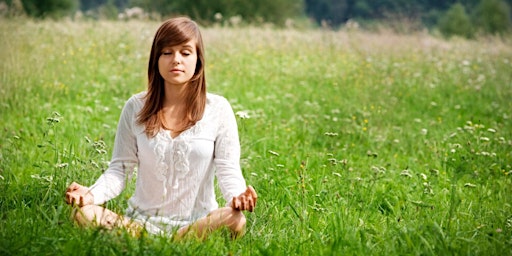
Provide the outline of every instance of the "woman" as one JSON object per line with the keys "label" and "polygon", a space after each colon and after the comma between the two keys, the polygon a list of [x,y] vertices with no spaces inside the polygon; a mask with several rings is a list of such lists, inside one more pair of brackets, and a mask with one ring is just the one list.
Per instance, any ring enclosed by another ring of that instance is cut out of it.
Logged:
{"label": "woman", "polygon": [[[257,194],[251,186],[246,185],[239,166],[240,148],[236,120],[229,102],[224,97],[206,93],[204,49],[201,35],[197,23],[183,17],[166,20],[156,32],[151,50],[148,69],[148,90],[133,96],[126,103],[121,114],[115,139],[112,159],[108,168],[90,188],[74,182],[66,189],[66,202],[81,207],[74,217],[79,224],[94,224],[109,228],[115,227],[144,228],[150,233],[174,233],[179,238],[190,232],[202,238],[212,231],[225,226],[238,235],[242,234],[246,220],[241,210],[253,211],[257,200]],[[137,176],[135,192],[129,200],[125,216],[119,215],[99,205],[119,195],[134,172],[137,166]],[[221,192],[228,203],[226,207],[218,208],[214,188],[214,176],[216,176]]]}

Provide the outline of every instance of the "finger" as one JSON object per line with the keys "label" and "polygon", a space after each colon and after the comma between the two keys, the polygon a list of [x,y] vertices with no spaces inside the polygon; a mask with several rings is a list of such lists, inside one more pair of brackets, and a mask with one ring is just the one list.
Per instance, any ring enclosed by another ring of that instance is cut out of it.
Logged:
{"label": "finger", "polygon": [[246,191],[249,192],[250,196],[251,197],[253,201],[252,203],[253,209],[256,205],[256,201],[257,203],[258,196],[255,190],[252,186],[248,185],[250,186],[248,186]]}
{"label": "finger", "polygon": [[68,199],[68,204],[73,205],[74,205],[74,199],[73,195],[69,194]]}
{"label": "finger", "polygon": [[237,209],[239,210],[243,210],[243,200],[241,196],[240,195],[237,199]]}
{"label": "finger", "polygon": [[73,193],[74,199],[74,204],[81,207],[82,206],[84,205],[82,205],[83,199],[83,194],[79,193]]}
{"label": "finger", "polygon": [[248,203],[248,208],[247,210],[251,212],[254,210],[254,202],[252,197],[250,197],[247,199]]}
{"label": "finger", "polygon": [[79,199],[78,206],[81,207],[84,205],[84,200],[83,196],[80,196]]}
{"label": "finger", "polygon": [[65,200],[67,204],[70,204],[70,196],[68,191],[65,196]]}
{"label": "finger", "polygon": [[71,193],[67,192],[69,193],[66,193],[66,202],[69,204],[73,205],[75,202],[75,196]]}
{"label": "finger", "polygon": [[254,188],[253,188],[250,184],[247,188],[246,192],[250,192],[249,193],[253,198],[257,198],[258,197],[256,192]]}
{"label": "finger", "polygon": [[77,201],[78,201],[76,197],[77,196],[71,195],[71,205],[75,206],[76,204],[77,206]]}
{"label": "finger", "polygon": [[245,195],[241,195],[240,198],[242,205],[242,209],[240,210],[247,210],[248,208],[248,201],[246,196]]}
{"label": "finger", "polygon": [[239,210],[239,203],[237,197],[233,197],[232,202],[232,208],[236,210]]}
{"label": "finger", "polygon": [[245,202],[244,201],[240,201],[240,206],[239,210],[242,211],[246,210],[245,209]]}

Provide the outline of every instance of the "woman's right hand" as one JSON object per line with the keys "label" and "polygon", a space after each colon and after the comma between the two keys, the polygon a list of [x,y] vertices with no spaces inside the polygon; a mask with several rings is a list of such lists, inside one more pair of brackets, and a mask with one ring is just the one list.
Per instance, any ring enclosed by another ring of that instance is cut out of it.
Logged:
{"label": "woman's right hand", "polygon": [[89,205],[94,203],[94,198],[88,187],[83,186],[75,182],[73,182],[67,187],[66,192],[65,199],[68,204],[75,205],[82,207],[86,205]]}

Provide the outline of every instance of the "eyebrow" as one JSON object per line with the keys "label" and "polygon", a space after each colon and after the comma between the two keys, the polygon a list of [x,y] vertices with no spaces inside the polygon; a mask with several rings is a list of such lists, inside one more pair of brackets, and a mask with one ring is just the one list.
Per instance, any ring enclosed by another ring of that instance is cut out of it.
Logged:
{"label": "eyebrow", "polygon": [[195,47],[193,45],[185,44],[180,47],[182,48],[195,49]]}
{"label": "eyebrow", "polygon": [[171,49],[172,48],[177,48],[191,50],[195,50],[195,46],[191,45],[187,43],[188,44],[184,44],[172,46],[167,46],[162,48],[162,51]]}

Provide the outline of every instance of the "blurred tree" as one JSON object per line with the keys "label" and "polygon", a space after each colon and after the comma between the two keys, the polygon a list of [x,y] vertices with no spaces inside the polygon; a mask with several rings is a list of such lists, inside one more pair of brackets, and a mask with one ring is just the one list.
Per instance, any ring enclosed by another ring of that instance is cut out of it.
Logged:
{"label": "blurred tree", "polygon": [[27,15],[34,17],[41,18],[50,17],[55,18],[59,18],[70,14],[75,11],[78,7],[78,0],[21,0],[24,9]]}
{"label": "blurred tree", "polygon": [[[499,15],[499,19],[504,20],[505,12],[510,18],[510,9],[506,8],[503,3],[510,5],[512,4],[512,0],[409,0],[305,0],[305,13],[319,23],[325,21],[334,26],[344,23],[350,19],[369,21],[392,21],[395,19],[406,18],[406,20],[420,20],[424,26],[431,27],[437,25],[445,12],[456,3],[464,6],[467,13],[473,13],[476,8],[481,9],[480,13],[496,13],[498,9],[489,7],[490,5],[498,6],[497,2],[501,2],[500,14],[494,15],[478,15],[485,17],[480,19],[479,23],[489,25],[481,25],[490,30],[494,30],[500,27],[497,23],[504,24],[497,21]],[[495,20],[491,21],[492,16]]]}
{"label": "blurred tree", "polygon": [[85,11],[91,10],[96,8],[100,6],[101,5],[106,3],[106,0],[80,0],[80,10]]}
{"label": "blurred tree", "polygon": [[348,1],[350,0],[305,0],[305,10],[306,14],[312,17],[319,23],[323,23],[327,22],[331,25],[338,25],[347,21],[351,16],[349,12],[350,4],[354,0]]}
{"label": "blurred tree", "polygon": [[455,35],[461,36],[467,38],[473,37],[473,30],[470,18],[466,11],[465,7],[460,3],[454,3],[450,8],[441,18],[438,25],[440,30],[442,34],[448,37]]}
{"label": "blurred tree", "polygon": [[118,9],[114,3],[114,0],[107,0],[107,2],[96,8],[99,16],[99,18],[106,19],[117,19],[118,17]]}
{"label": "blurred tree", "polygon": [[291,18],[303,15],[304,6],[302,0],[261,0],[257,1],[237,0],[176,0],[172,1],[164,0],[131,0],[129,5],[142,7],[145,11],[158,13],[163,17],[175,15],[185,15],[197,20],[204,22],[211,22],[215,21],[215,15],[218,13],[227,18],[235,16],[240,16],[244,21],[253,22],[271,22],[277,24],[283,24],[287,18]]}
{"label": "blurred tree", "polygon": [[[178,15],[185,15],[204,23],[219,22],[235,23],[228,20],[255,23],[269,22],[283,26],[289,18],[303,18],[307,16],[320,24],[325,24],[335,27],[352,19],[370,24],[381,22],[397,25],[397,24],[418,23],[420,28],[424,26],[431,27],[438,25],[448,26],[446,20],[440,21],[447,15],[449,10],[457,3],[465,8],[466,15],[470,14],[470,21],[483,31],[489,33],[502,33],[511,29],[511,10],[512,0],[260,0],[256,1],[246,0],[3,0],[10,8],[14,8],[13,1],[22,2],[24,11],[30,16],[37,17],[59,17],[70,14],[78,8],[85,12],[91,10],[98,18],[107,17],[114,18],[116,13],[128,7],[138,6],[151,13],[156,13],[163,17]],[[419,27],[413,24],[414,28]]]}
{"label": "blurred tree", "polygon": [[475,13],[475,20],[478,27],[483,30],[483,32],[494,34],[501,34],[508,31],[511,27],[510,5],[504,1],[498,0],[481,0],[476,8]]}
{"label": "blurred tree", "polygon": [[137,6],[143,8],[146,12],[157,13],[163,16],[179,13],[180,6],[182,6],[185,2],[186,4],[186,0],[176,0],[172,1],[164,0],[130,0],[129,3],[130,6]]}
{"label": "blurred tree", "polygon": [[318,22],[326,21],[335,26],[344,23],[349,19],[364,20],[368,20],[389,19],[394,16],[418,17],[422,9],[421,1],[399,0],[381,0],[377,1],[365,0],[305,0],[305,13],[312,17]]}
{"label": "blurred tree", "polygon": [[109,6],[114,5],[117,9],[118,10],[123,10],[128,6],[129,0],[80,0],[80,10],[85,11],[97,9],[101,6],[105,5]]}
{"label": "blurred tree", "polygon": [[233,4],[233,15],[242,15],[242,18],[251,22],[269,22],[280,25],[283,25],[288,18],[295,18],[303,15],[304,5],[302,1],[298,0],[263,0],[257,1],[235,0],[231,0]]}
{"label": "blurred tree", "polygon": [[355,1],[355,2],[352,9],[352,16],[355,17],[368,17],[371,15],[372,11],[371,3],[370,5],[368,2],[369,1],[363,0],[361,1]]}
{"label": "blurred tree", "polygon": [[[21,2],[21,0],[5,0],[7,1],[3,1],[7,6],[7,10],[4,10],[5,12],[3,17],[17,17],[25,15],[25,11],[24,10],[23,5]],[[0,1],[0,5],[2,4],[2,1]]]}

